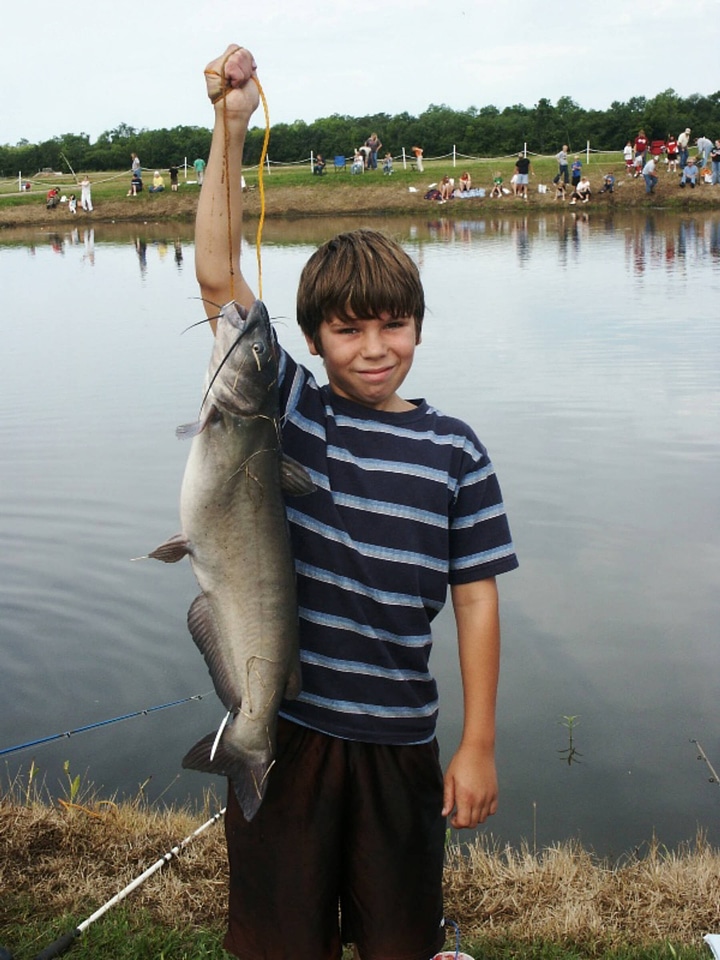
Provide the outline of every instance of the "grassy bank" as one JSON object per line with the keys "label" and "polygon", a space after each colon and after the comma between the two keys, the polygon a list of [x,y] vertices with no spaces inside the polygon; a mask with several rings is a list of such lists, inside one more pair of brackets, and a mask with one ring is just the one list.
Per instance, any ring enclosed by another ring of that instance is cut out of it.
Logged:
{"label": "grassy bank", "polygon": [[[571,843],[542,850],[501,848],[480,840],[466,849],[449,845],[445,880],[446,914],[460,925],[463,950],[485,960],[506,960],[520,956],[544,960],[575,960],[579,957],[685,960],[709,960],[702,934],[720,931],[720,854],[699,838],[691,846],[670,852],[655,841],[615,862],[608,862]],[[141,800],[119,804],[79,794],[58,803],[40,799],[38,790],[12,785],[0,801],[0,943],[20,960],[28,960],[63,933],[75,927],[215,813],[221,804],[210,796],[203,811],[152,809]],[[222,825],[217,824],[191,842],[170,865],[157,873],[90,927],[72,949],[75,960],[129,960],[227,958],[220,945],[225,921],[227,874]],[[454,946],[454,936],[449,932],[448,949]]]}
{"label": "grassy bank", "polygon": [[[307,167],[276,167],[264,175],[266,214],[269,218],[297,218],[307,216],[364,216],[396,214],[472,218],[499,210],[556,210],[569,204],[556,199],[552,179],[558,167],[552,158],[535,158],[528,202],[507,195],[501,199],[479,198],[451,201],[442,205],[423,199],[428,187],[446,174],[457,178],[464,169],[470,170],[474,185],[488,190],[497,171],[508,185],[515,162],[511,159],[474,160],[453,168],[451,160],[430,162],[422,175],[397,163],[392,177],[384,176],[380,170],[353,177],[347,169],[336,173],[331,166],[322,177],[313,176]],[[168,189],[156,196],[145,192],[136,197],[128,197],[129,174],[125,172],[91,174],[94,212],[70,214],[65,203],[51,212],[45,209],[45,194],[50,185],[58,185],[62,194],[80,196],[80,189],[70,176],[34,177],[32,190],[19,193],[16,180],[0,180],[0,227],[81,223],[89,221],[118,221],[193,220],[199,191],[197,183],[181,181],[177,193]],[[585,167],[594,190],[591,202],[581,208],[586,211],[595,207],[644,208],[651,206],[688,210],[720,207],[720,188],[703,183],[695,189],[680,189],[678,174],[668,174],[662,165],[658,187],[652,196],[646,195],[644,180],[628,178],[620,154],[598,154]],[[247,170],[246,217],[257,218],[260,213],[258,169]],[[598,193],[605,173],[614,172],[618,184],[612,195]],[[538,185],[548,186],[548,193],[538,193]]]}

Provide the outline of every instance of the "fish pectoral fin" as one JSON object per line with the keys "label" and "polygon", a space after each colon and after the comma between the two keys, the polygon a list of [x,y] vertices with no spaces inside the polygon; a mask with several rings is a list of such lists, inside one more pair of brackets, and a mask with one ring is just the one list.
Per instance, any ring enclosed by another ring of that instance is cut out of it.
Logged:
{"label": "fish pectoral fin", "polygon": [[188,628],[193,640],[205,659],[216,693],[227,710],[237,709],[237,694],[232,679],[228,674],[227,667],[222,655],[222,641],[212,606],[205,593],[197,596],[190,606],[187,617]]}
{"label": "fish pectoral fin", "polygon": [[283,454],[280,463],[280,475],[281,487],[284,492],[291,495],[306,495],[312,493],[316,488],[310,476],[305,468],[299,463],[293,459]]}
{"label": "fish pectoral fin", "polygon": [[190,542],[181,532],[169,538],[146,556],[167,563],[175,563],[192,553]]}
{"label": "fish pectoral fin", "polygon": [[218,745],[213,760],[209,759],[215,738],[215,734],[211,733],[201,739],[188,751],[182,761],[182,768],[228,777],[231,781],[245,820],[250,821],[254,817],[262,802],[267,788],[268,776],[275,761],[270,751],[255,758],[243,757],[228,749],[222,739]]}

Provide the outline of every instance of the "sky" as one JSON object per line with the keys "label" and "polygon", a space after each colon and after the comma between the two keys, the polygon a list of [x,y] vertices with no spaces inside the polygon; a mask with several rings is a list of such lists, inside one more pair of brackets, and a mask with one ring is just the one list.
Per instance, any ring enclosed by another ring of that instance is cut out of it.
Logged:
{"label": "sky", "polygon": [[487,106],[534,105],[543,97],[554,103],[567,95],[585,109],[608,109],[613,101],[652,96],[671,87],[681,96],[720,90],[716,67],[720,36],[720,0],[622,0],[608,5],[548,4],[533,0],[324,0],[320,4],[285,0],[160,0],[123,6],[103,0],[78,0],[65,8],[47,0],[35,0],[31,8],[8,3],[0,32],[0,87],[4,92],[0,116],[0,143],[13,145],[24,139],[34,144],[67,133],[88,135],[93,143],[100,134],[124,124],[139,130],[188,125],[210,127],[211,117],[204,91],[203,68],[233,41],[254,52],[272,123],[310,122],[326,115],[420,114],[431,104],[444,104],[456,110]]}

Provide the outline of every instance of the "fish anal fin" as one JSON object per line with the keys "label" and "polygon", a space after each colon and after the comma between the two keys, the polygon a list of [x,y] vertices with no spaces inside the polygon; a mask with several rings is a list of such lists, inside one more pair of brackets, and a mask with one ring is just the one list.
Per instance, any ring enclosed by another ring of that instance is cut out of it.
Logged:
{"label": "fish anal fin", "polygon": [[280,475],[281,487],[284,492],[290,495],[306,495],[312,493],[316,488],[310,476],[304,467],[299,463],[293,459],[283,454],[280,463]]}
{"label": "fish anal fin", "polygon": [[187,617],[188,628],[193,640],[204,658],[212,679],[216,693],[227,710],[236,710],[239,706],[232,679],[227,675],[227,671],[221,655],[221,638],[212,606],[205,593],[197,596],[190,606]]}
{"label": "fish anal fin", "polygon": [[179,561],[192,553],[190,543],[181,532],[169,538],[148,554],[148,557],[167,563],[174,563]]}

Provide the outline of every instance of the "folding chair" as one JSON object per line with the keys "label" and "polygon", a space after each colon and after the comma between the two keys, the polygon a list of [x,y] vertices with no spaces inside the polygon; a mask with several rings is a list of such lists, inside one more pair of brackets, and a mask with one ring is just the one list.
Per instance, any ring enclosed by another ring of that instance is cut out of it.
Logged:
{"label": "folding chair", "polygon": [[346,169],[346,157],[338,155],[334,157],[334,171],[342,170]]}

